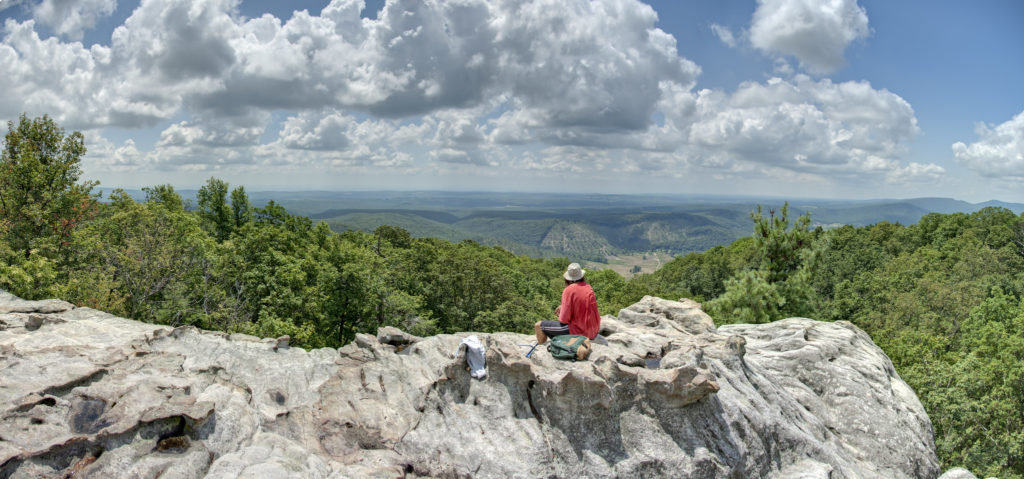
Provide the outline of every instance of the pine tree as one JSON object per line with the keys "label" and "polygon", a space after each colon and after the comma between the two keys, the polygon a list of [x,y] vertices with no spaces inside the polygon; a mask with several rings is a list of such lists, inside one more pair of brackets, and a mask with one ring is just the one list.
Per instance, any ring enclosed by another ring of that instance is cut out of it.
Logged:
{"label": "pine tree", "polygon": [[822,251],[822,245],[815,241],[815,232],[810,230],[810,213],[798,217],[790,228],[788,203],[785,203],[777,217],[774,210],[769,210],[769,216],[764,218],[761,206],[750,216],[754,223],[754,239],[761,259],[756,269],[740,272],[725,282],[725,293],[709,303],[709,310],[720,323],[750,322],[761,323],[792,316],[811,316],[817,312],[819,300],[813,286],[813,279],[820,267]]}

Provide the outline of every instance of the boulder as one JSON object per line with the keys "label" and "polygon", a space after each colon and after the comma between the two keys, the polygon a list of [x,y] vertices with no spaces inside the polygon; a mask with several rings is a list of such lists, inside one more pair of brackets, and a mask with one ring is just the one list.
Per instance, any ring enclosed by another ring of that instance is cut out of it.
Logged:
{"label": "boulder", "polygon": [[977,479],[976,476],[966,469],[962,468],[954,468],[947,471],[938,478],[941,479]]}
{"label": "boulder", "polygon": [[56,302],[27,302],[0,292],[0,366],[4,372],[0,386],[0,478],[62,477],[74,472],[90,477],[308,477],[551,477],[936,478],[940,472],[929,419],[913,393],[866,334],[852,325],[793,318],[769,324],[716,327],[696,302],[647,298],[602,321],[607,344],[594,344],[589,361],[574,362],[555,360],[541,347],[526,359],[533,336],[513,333],[476,334],[486,348],[487,378],[473,380],[457,350],[466,333],[419,338],[394,329],[382,329],[377,336],[361,334],[343,348],[306,351],[286,341],[146,324]]}
{"label": "boulder", "polygon": [[[966,469],[958,467],[948,470],[937,479],[979,479],[975,475]],[[991,477],[985,479],[996,479],[998,478],[992,477]]]}

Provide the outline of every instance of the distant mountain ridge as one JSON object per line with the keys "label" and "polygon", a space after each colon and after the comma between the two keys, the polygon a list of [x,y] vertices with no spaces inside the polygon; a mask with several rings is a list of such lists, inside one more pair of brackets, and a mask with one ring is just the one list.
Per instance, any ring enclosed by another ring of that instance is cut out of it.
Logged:
{"label": "distant mountain ridge", "polygon": [[991,200],[976,204],[976,206],[985,207],[996,207],[1005,208],[1010,210],[1019,215],[1024,213],[1024,205],[1017,203],[1013,203],[1005,202],[997,200]]}
{"label": "distant mountain ridge", "polygon": [[400,227],[416,236],[433,236],[452,241],[470,239],[486,244],[500,245],[517,253],[544,256],[565,256],[601,262],[609,255],[625,252],[667,251],[677,253],[705,250],[716,245],[730,242],[749,233],[748,208],[687,212],[647,212],[637,213],[628,211],[590,210],[557,213],[547,212],[477,212],[453,222],[440,222],[408,211],[382,210],[378,214],[356,209],[324,220],[335,230],[357,229],[371,231],[383,223]]}
{"label": "distant mountain ridge", "polygon": [[441,211],[431,210],[376,209],[353,209],[349,210],[337,209],[331,209],[319,213],[307,215],[310,219],[317,220],[328,219],[351,214],[365,213],[370,214],[393,213],[415,215],[433,221],[445,224],[450,224],[459,221],[459,217],[455,215]]}
{"label": "distant mountain ridge", "polygon": [[[400,227],[419,237],[435,237],[455,242],[469,240],[502,247],[516,253],[539,257],[565,256],[600,263],[610,254],[639,254],[656,251],[676,255],[706,250],[717,245],[728,244],[753,232],[749,214],[762,204],[764,214],[779,210],[786,199],[761,197],[680,195],[552,194],[524,193],[398,191],[334,192],[325,191],[295,192],[257,191],[249,193],[251,202],[258,207],[273,199],[292,213],[324,221],[335,231],[356,230],[371,231],[384,224]],[[928,213],[971,213],[990,206],[1009,209],[1016,214],[1024,213],[1024,204],[992,200],[980,203],[937,197],[903,199],[846,200],[838,199],[795,199],[789,201],[793,218],[810,211],[813,225],[831,228],[847,225],[862,226],[883,222],[913,224]],[[181,190],[181,195],[194,201],[196,190]],[[139,190],[126,190],[140,200],[145,194]]]}

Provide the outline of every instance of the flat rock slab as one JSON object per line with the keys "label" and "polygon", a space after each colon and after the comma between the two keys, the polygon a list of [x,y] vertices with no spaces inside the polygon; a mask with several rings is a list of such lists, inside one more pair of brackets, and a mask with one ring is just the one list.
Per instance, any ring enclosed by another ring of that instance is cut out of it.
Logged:
{"label": "flat rock slab", "polygon": [[419,338],[391,328],[357,338],[344,348],[307,351],[288,346],[288,338],[268,339],[140,323],[58,301],[25,301],[0,291],[0,408],[0,477],[33,478],[66,476],[164,478],[307,477],[538,477],[935,478],[940,474],[930,422],[919,401],[867,335],[852,325],[793,318],[766,325],[715,326],[697,303],[647,297],[615,316],[601,319],[607,345],[594,345],[590,360],[575,363],[553,359],[542,346],[526,359],[533,336],[509,333],[476,334],[487,349],[487,378],[472,380],[457,346],[469,333]]}

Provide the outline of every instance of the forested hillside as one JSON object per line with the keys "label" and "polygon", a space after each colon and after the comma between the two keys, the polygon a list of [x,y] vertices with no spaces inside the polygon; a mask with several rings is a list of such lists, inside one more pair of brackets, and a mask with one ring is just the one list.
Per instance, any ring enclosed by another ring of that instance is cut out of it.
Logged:
{"label": "forested hillside", "polygon": [[[502,193],[440,192],[279,193],[278,198],[261,191],[262,202],[272,198],[293,213],[324,221],[335,231],[359,230],[370,232],[383,225],[405,228],[413,237],[434,237],[456,242],[468,239],[534,257],[570,257],[594,267],[607,267],[615,256],[640,256],[654,252],[673,255],[704,251],[715,246],[728,244],[750,234],[748,214],[760,204],[768,208],[779,208],[785,200],[766,198],[681,196],[559,195]],[[1019,213],[1024,210],[1023,204],[992,202],[975,204],[947,198],[918,198],[902,200],[851,200],[803,199],[790,206],[795,214],[811,213],[813,224],[830,230],[844,225],[864,226],[882,222],[912,224],[928,213],[975,212],[987,206],[1000,206]],[[333,207],[320,210],[332,197],[335,203]]]}
{"label": "forested hillside", "polygon": [[[267,336],[291,335],[293,344],[305,347],[340,346],[360,333],[390,324],[419,335],[463,331],[530,331],[534,321],[550,318],[559,300],[567,258],[538,259],[475,243],[413,237],[401,227],[381,226],[371,231],[332,232],[326,223],[290,214],[275,201],[253,206],[244,188],[211,177],[191,205],[168,184],[147,188],[142,202],[118,190],[102,199],[92,192],[96,184],[80,179],[79,161],[85,152],[81,134],[66,134],[49,118],[22,118],[5,137],[0,174],[0,287],[27,299],[55,297],[139,320]],[[722,246],[676,258],[657,271],[627,280],[608,269],[586,274],[598,296],[602,314],[611,314],[648,294],[674,299],[687,296],[702,302],[716,322],[763,322],[793,316],[849,321],[866,330],[893,360],[900,374],[915,389],[933,421],[943,467],[966,466],[978,474],[1024,478],[1024,426],[1024,219],[1007,209],[992,207],[971,213],[928,214],[911,226],[883,222],[862,227],[813,228],[809,215],[793,218],[788,207],[752,212],[747,223],[753,234]],[[608,223],[607,234],[659,237],[659,230],[630,231]]]}
{"label": "forested hillside", "polygon": [[928,214],[913,226],[883,223],[857,228],[847,226],[825,232],[792,226],[783,234],[787,222],[755,216],[756,235],[706,252],[679,257],[652,275],[638,277],[624,286],[626,291],[698,298],[717,322],[766,321],[792,316],[849,321],[866,330],[893,361],[902,377],[915,389],[935,426],[937,449],[945,467],[966,466],[980,477],[1024,478],[1024,366],[1021,362],[1024,357],[1024,220],[1007,209],[987,208],[974,213]]}
{"label": "forested hillside", "polygon": [[501,246],[516,253],[545,257],[568,256],[595,263],[605,263],[609,255],[662,251],[674,253],[701,251],[720,244],[728,243],[745,234],[747,227],[746,215],[750,205],[727,207],[685,207],[686,211],[639,211],[620,208],[537,210],[516,211],[486,210],[465,212],[460,216],[441,211],[388,209],[329,210],[310,216],[314,219],[325,220],[334,231],[361,230],[370,232],[382,225],[402,227],[416,237],[434,237],[455,241],[470,239],[484,244]]}

